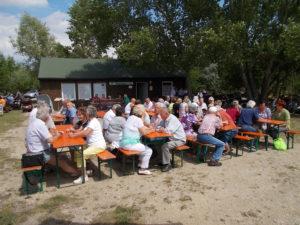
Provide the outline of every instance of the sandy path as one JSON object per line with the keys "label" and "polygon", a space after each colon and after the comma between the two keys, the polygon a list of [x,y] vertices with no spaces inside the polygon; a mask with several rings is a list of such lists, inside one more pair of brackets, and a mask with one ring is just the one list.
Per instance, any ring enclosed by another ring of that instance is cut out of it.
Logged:
{"label": "sandy path", "polygon": [[[66,205],[61,208],[61,214],[70,215],[70,219],[65,219],[66,224],[71,224],[70,221],[81,224],[88,224],[96,219],[101,221],[101,216],[119,206],[134,206],[139,209],[139,218],[137,222],[144,224],[158,224],[181,223],[186,225],[199,224],[272,224],[293,225],[300,224],[300,144],[296,144],[295,148],[287,152],[267,151],[262,150],[252,153],[245,153],[242,157],[224,158],[222,168],[211,168],[204,164],[197,164],[185,161],[183,168],[177,168],[167,173],[161,173],[158,169],[153,169],[153,175],[148,177],[135,175],[125,176],[119,176],[114,171],[113,178],[100,181],[96,178],[83,185],[71,186],[71,180],[67,179],[67,187],[57,189],[53,186],[47,187],[45,192],[33,195],[29,198],[20,195],[19,189],[21,184],[21,172],[16,169],[0,173],[2,184],[0,188],[1,192],[1,207],[8,202],[15,202],[26,209],[34,207],[39,202],[45,201],[52,196],[63,195],[79,197],[80,201],[73,205]],[[20,127],[9,131],[0,137],[1,147],[8,150],[11,158],[19,158],[24,149],[23,144],[26,122]],[[22,224],[44,224],[51,213],[41,218],[41,214],[35,214]],[[115,169],[119,166],[119,162],[115,162]]]}

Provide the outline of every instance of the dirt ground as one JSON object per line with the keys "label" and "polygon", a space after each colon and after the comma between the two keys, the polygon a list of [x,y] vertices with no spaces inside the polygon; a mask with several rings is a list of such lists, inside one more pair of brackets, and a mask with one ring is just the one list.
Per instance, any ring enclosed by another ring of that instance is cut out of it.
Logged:
{"label": "dirt ground", "polygon": [[[280,152],[270,149],[266,151],[262,148],[256,152],[245,152],[241,157],[223,157],[223,167],[215,168],[209,167],[204,163],[196,164],[194,159],[187,155],[182,168],[178,167],[167,173],[162,173],[156,168],[152,168],[153,176],[141,176],[137,175],[121,176],[119,162],[114,163],[113,178],[99,181],[96,177],[90,179],[86,184],[74,186],[71,179],[64,175],[62,188],[58,189],[55,186],[55,174],[46,175],[47,186],[44,192],[33,194],[29,196],[23,195],[21,191],[22,181],[22,173],[19,167],[21,154],[25,152],[24,139],[27,119],[19,127],[11,129],[0,135],[0,177],[1,181],[0,190],[0,225],[21,224],[28,225],[43,224],[100,224],[182,224],[186,225],[211,224],[226,224],[230,225],[241,224],[265,224],[300,225],[300,144],[298,139],[294,149],[284,152]],[[108,175],[108,167],[104,167],[104,173]]]}

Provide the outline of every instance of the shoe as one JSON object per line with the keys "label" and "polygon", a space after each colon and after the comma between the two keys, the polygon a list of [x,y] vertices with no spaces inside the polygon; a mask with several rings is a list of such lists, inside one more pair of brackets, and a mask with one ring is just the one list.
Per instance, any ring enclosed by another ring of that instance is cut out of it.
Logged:
{"label": "shoe", "polygon": [[[82,184],[83,182],[83,176],[81,176],[72,182],[74,183],[72,184]],[[88,176],[85,176],[85,182],[89,181],[88,180]]]}
{"label": "shoe", "polygon": [[149,170],[145,169],[140,169],[138,172],[139,175],[151,175],[151,172]]}
{"label": "shoe", "polygon": [[214,160],[210,160],[208,163],[208,166],[222,166],[222,163],[218,161]]}
{"label": "shoe", "polygon": [[169,164],[163,166],[161,171],[163,172],[167,172],[172,169],[172,166]]}

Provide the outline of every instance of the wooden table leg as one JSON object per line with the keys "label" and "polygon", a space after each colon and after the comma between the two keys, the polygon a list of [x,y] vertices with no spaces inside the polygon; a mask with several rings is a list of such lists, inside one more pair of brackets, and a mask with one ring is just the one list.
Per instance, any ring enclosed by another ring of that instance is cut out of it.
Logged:
{"label": "wooden table leg", "polygon": [[57,188],[60,188],[60,182],[59,167],[59,162],[58,158],[59,154],[56,148],[55,150],[54,148],[55,152],[56,167],[56,176]]}

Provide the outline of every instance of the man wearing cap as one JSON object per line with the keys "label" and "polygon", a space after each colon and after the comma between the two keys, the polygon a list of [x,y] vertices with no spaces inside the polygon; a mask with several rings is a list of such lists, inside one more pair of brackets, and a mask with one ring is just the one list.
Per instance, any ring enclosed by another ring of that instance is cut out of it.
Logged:
{"label": "man wearing cap", "polygon": [[211,95],[208,99],[208,107],[210,107],[214,106],[214,99]]}
{"label": "man wearing cap", "polygon": [[223,165],[218,161],[221,159],[223,151],[224,151],[225,143],[214,137],[216,130],[222,127],[222,122],[219,115],[217,107],[213,106],[209,108],[208,113],[204,117],[201,125],[198,131],[199,135],[198,133],[197,139],[198,141],[203,143],[215,145],[215,150],[213,154],[212,158],[208,163],[209,166],[219,166]]}

